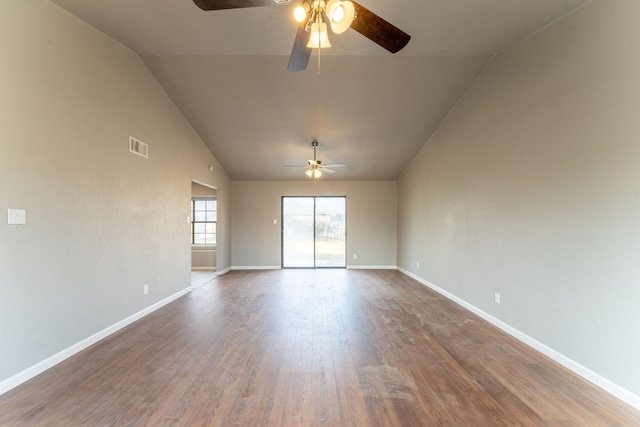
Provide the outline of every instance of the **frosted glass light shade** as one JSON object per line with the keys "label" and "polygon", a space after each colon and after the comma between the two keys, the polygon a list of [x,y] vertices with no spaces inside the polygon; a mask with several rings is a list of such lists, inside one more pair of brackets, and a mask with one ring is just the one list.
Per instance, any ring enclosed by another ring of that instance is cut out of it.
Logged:
{"label": "frosted glass light shade", "polygon": [[352,2],[348,1],[331,0],[327,3],[326,12],[331,25],[332,31],[336,34],[340,34],[346,31],[350,26],[355,16],[355,10]]}
{"label": "frosted glass light shade", "polygon": [[302,6],[297,6],[294,10],[294,19],[298,22],[300,23],[304,21],[307,15],[307,10]]}
{"label": "frosted glass light shade", "polygon": [[324,23],[316,23],[311,24],[310,32],[310,36],[309,41],[307,45],[308,48],[327,48],[331,47],[328,36],[327,31],[327,25]]}

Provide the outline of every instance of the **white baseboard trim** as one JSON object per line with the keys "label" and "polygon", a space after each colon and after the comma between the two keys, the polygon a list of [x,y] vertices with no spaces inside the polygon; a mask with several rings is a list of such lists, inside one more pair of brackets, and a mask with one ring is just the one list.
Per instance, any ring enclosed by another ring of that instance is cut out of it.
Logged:
{"label": "white baseboard trim", "polygon": [[234,270],[280,270],[282,266],[232,266],[231,269]]}
{"label": "white baseboard trim", "polygon": [[92,335],[77,343],[32,366],[13,376],[1,382],[0,383],[0,395],[1,395],[18,386],[63,361],[94,344],[125,327],[191,291],[193,287],[189,286],[181,291],[162,300],[124,319],[105,329]]}
{"label": "white baseboard trim", "polygon": [[416,275],[408,271],[398,267],[399,271],[472,312],[512,336],[550,358],[619,399],[639,410],[640,410],[640,396],[635,394],[604,377],[594,372],[553,349],[496,318],[439,287]]}
{"label": "white baseboard trim", "polygon": [[216,271],[216,273],[218,276],[223,275],[231,271],[232,269],[233,268],[229,267],[225,269],[220,271]]}
{"label": "white baseboard trim", "polygon": [[216,270],[216,268],[214,267],[193,267],[192,266],[191,271],[204,271],[215,272]]}
{"label": "white baseboard trim", "polygon": [[393,265],[373,265],[369,266],[365,265],[347,265],[346,269],[351,269],[355,270],[359,269],[366,270],[397,270],[398,268],[397,266]]}
{"label": "white baseboard trim", "polygon": [[[348,269],[361,269],[384,270],[397,270],[398,267],[394,265],[374,265],[370,266],[362,265],[349,265],[345,267]],[[234,266],[230,268],[233,270],[279,270],[283,268],[280,266]],[[311,269],[314,267],[309,267],[307,268]],[[321,269],[325,267],[320,267]]]}

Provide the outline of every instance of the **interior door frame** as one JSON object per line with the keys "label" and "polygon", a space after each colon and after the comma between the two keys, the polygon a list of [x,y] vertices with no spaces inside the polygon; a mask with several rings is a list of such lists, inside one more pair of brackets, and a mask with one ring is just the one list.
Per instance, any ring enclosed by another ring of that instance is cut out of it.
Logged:
{"label": "interior door frame", "polygon": [[[347,240],[348,236],[347,225],[347,199],[346,195],[306,196],[301,195],[297,196],[281,196],[281,221],[280,219],[281,227],[281,269],[307,269],[311,268],[316,269],[330,269],[332,268],[347,269]],[[310,198],[314,200],[313,207],[313,220],[314,224],[313,231],[313,251],[314,255],[313,258],[313,267],[284,267],[284,228],[285,224],[284,217],[284,202],[285,198]],[[344,198],[344,204],[345,213],[344,222],[345,226],[344,239],[344,245],[345,249],[344,260],[344,266],[317,266],[316,259],[316,199],[320,198]]]}

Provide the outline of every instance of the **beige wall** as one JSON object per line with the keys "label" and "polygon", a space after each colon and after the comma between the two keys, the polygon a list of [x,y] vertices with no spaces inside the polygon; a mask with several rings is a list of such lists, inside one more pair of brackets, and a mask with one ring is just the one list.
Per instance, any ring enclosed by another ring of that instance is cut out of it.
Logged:
{"label": "beige wall", "polygon": [[216,248],[212,246],[199,247],[193,246],[191,253],[191,269],[194,271],[216,271]]}
{"label": "beige wall", "polygon": [[[397,197],[395,181],[319,181],[315,183],[310,181],[281,181],[275,182],[233,181],[232,262],[234,268],[271,267],[281,267],[281,196],[347,196],[347,267],[396,267],[396,228],[397,224],[396,201]],[[357,260],[352,259],[353,252],[357,254]],[[277,219],[277,225],[272,222]]]}
{"label": "beige wall", "polygon": [[191,182],[191,195],[195,197],[210,197],[208,196],[215,197],[216,195],[216,189],[199,184],[195,182]]}
{"label": "beige wall", "polygon": [[[218,263],[227,268],[230,264],[230,180],[195,133],[150,74],[138,56],[45,0],[4,0],[0,2],[0,39],[2,43],[2,64],[0,72],[0,211],[4,219],[8,208],[27,209],[27,225],[0,225],[0,382],[190,286],[189,205],[192,179],[218,188],[222,229]],[[128,139],[131,135],[149,144],[149,159],[128,153]],[[143,284],[150,284],[149,295],[143,295]]]}
{"label": "beige wall", "polygon": [[[640,392],[640,134],[640,2],[629,0],[594,1],[496,57],[428,142],[399,181],[398,265],[495,317],[637,396]],[[502,304],[494,304],[494,292],[501,292]]]}

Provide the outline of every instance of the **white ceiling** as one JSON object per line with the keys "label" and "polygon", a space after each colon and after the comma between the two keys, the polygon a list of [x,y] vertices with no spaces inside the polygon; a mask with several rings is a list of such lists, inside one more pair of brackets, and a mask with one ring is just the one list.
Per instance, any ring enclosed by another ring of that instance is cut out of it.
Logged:
{"label": "white ceiling", "polygon": [[325,163],[344,163],[348,166],[322,179],[395,180],[492,56],[588,1],[578,0],[358,0],[361,4],[412,36],[406,48],[394,56],[351,29],[340,35],[330,34],[332,48],[322,51],[319,74],[317,51],[313,53],[306,72],[287,72],[287,65],[296,31],[291,5],[203,12],[190,0],[49,0],[137,52],[233,180],[288,180],[306,178],[294,169],[284,169],[281,165],[304,164],[312,156],[311,139],[319,140],[318,157]]}

